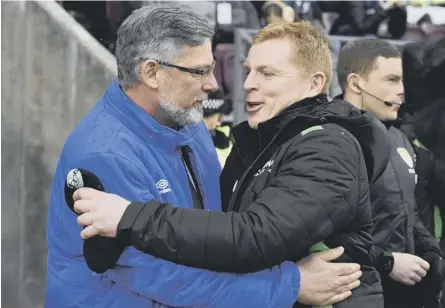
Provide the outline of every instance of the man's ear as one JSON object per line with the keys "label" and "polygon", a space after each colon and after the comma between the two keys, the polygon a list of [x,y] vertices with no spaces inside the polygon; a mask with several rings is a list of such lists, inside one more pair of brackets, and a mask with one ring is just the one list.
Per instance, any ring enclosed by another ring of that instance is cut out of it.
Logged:
{"label": "man's ear", "polygon": [[159,65],[156,61],[150,60],[146,60],[141,64],[140,77],[141,82],[148,86],[148,87],[153,89],[157,89],[159,85],[158,75],[159,69]]}
{"label": "man's ear", "polygon": [[326,75],[322,72],[317,72],[311,77],[310,82],[310,90],[309,88],[310,94],[311,96],[315,96],[321,93],[325,87],[326,82],[327,80]]}
{"label": "man's ear", "polygon": [[345,88],[350,91],[356,94],[361,94],[360,79],[361,78],[357,75],[358,74],[352,73],[348,75],[346,82]]}

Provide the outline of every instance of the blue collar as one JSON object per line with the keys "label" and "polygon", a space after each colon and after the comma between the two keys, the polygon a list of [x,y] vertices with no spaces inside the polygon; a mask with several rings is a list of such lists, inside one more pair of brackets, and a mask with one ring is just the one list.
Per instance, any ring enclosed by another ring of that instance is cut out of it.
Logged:
{"label": "blue collar", "polygon": [[192,140],[188,127],[178,131],[160,124],[149,114],[132,101],[122,90],[119,85],[117,79],[114,79],[105,92],[105,109],[118,118],[130,130],[141,137],[145,141],[152,143],[156,142],[159,147],[174,148],[181,146],[190,144]]}

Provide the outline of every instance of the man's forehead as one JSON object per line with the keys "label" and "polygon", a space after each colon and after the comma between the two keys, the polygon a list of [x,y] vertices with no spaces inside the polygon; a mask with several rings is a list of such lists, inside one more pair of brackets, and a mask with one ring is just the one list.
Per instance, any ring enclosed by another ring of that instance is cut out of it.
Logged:
{"label": "man's forehead", "polygon": [[291,52],[291,44],[287,40],[281,39],[275,39],[264,42],[252,45],[249,51],[246,59],[245,64],[249,65],[262,66],[278,66],[281,62],[289,60]]}
{"label": "man's forehead", "polygon": [[390,58],[378,57],[375,62],[374,65],[376,69],[391,69],[402,68],[402,59],[398,57],[394,58]]}
{"label": "man's forehead", "polygon": [[206,67],[211,66],[214,60],[212,52],[210,43],[206,43],[198,46],[184,46],[184,50],[183,55],[177,58],[177,62],[192,67]]}
{"label": "man's forehead", "polygon": [[372,71],[380,75],[386,75],[393,74],[391,75],[401,76],[403,72],[402,69],[402,59],[400,58],[388,58],[378,57],[376,60]]}

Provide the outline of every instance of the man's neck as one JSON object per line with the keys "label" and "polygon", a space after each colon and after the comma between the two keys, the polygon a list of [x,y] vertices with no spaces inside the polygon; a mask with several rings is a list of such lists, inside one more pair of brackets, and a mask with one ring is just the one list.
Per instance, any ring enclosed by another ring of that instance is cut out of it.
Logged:
{"label": "man's neck", "polygon": [[357,108],[361,110],[363,110],[363,101],[361,97],[356,95],[351,95],[347,93],[343,97],[345,101],[347,101]]}

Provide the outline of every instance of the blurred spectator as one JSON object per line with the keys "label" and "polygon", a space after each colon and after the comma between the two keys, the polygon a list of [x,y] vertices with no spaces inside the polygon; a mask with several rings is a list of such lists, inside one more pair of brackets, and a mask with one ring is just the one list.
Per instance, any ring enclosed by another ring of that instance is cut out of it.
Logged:
{"label": "blurred spectator", "polygon": [[219,88],[217,91],[208,94],[208,99],[203,101],[204,117],[204,122],[212,137],[213,142],[215,146],[221,166],[224,166],[227,158],[232,148],[232,143],[230,139],[230,126],[221,126],[223,121],[223,110],[225,103],[223,93]]}
{"label": "blurred spectator", "polygon": [[445,139],[445,89],[443,82],[445,75],[445,37],[436,37],[420,42],[410,43],[406,44],[403,55],[404,77],[407,111],[415,116],[417,120],[415,127],[416,134],[422,143],[438,157],[445,161],[445,147],[443,142]]}
{"label": "blurred spectator", "polygon": [[258,14],[251,1],[143,1],[141,5],[149,5],[154,2],[173,3],[180,6],[181,8],[192,11],[206,18],[211,25],[215,27],[215,37],[213,41],[214,46],[221,43],[234,43],[234,31],[236,28],[259,29],[260,25]]}
{"label": "blurred spectator", "polygon": [[322,14],[324,14],[320,6],[317,1],[285,1],[289,6],[293,8],[296,14],[296,20],[301,20],[310,21],[313,25],[322,29],[326,31],[326,26],[324,23]]}
{"label": "blurred spectator", "polygon": [[285,3],[281,1],[266,1],[262,7],[262,17],[261,15],[262,24],[265,26],[272,23],[283,21],[291,22],[296,21],[296,17],[294,9]]}
{"label": "blurred spectator", "polygon": [[334,12],[340,15],[334,22],[329,33],[335,35],[358,36],[372,35],[377,36],[379,28],[383,21],[388,19],[388,31],[391,38],[396,39],[402,38],[406,30],[406,9],[404,3],[399,1],[386,1],[382,2],[376,1],[333,1],[329,3],[322,1],[319,6],[326,12]]}
{"label": "blurred spectator", "polygon": [[221,1],[217,3],[217,15],[216,32],[214,40],[214,45],[222,43],[234,43],[234,29],[239,28],[253,29],[260,30],[260,20],[257,12],[251,1]]}

